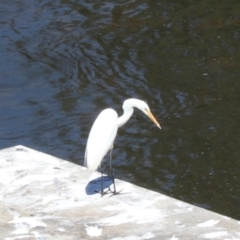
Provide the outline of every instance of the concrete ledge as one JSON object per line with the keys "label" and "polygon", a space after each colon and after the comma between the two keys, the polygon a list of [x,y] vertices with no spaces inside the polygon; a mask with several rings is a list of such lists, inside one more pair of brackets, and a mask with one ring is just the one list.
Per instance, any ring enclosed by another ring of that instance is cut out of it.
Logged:
{"label": "concrete ledge", "polygon": [[102,197],[93,190],[100,188],[99,178],[100,174],[96,173],[89,173],[85,168],[23,146],[16,146],[0,151],[0,229],[0,239],[5,240],[27,239],[48,240],[66,240],[97,239],[131,240],[154,239],[184,240],[201,239],[240,239],[240,222],[232,219],[169,197],[134,185],[120,180],[115,181],[118,189],[123,189],[122,194],[111,197],[107,195]]}

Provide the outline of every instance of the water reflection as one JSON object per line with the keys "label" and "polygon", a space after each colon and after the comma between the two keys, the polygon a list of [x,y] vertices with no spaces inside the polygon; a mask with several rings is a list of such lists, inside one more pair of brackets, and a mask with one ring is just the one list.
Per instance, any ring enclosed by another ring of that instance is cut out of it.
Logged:
{"label": "water reflection", "polygon": [[60,1],[35,1],[29,2],[15,1],[11,4],[0,2],[1,42],[0,69],[1,73],[0,86],[1,135],[0,148],[21,144],[82,164],[86,139],[92,123],[101,109],[111,106],[121,113],[122,102],[129,97],[137,97],[147,101],[153,113],[161,123],[163,130],[158,131],[141,113],[137,113],[119,132],[114,153],[116,176],[122,179],[231,216],[240,219],[239,213],[235,210],[240,204],[239,181],[239,132],[237,126],[239,119],[239,84],[238,77],[239,13],[240,4],[234,1],[214,3],[206,0],[194,1],[157,1],[151,0],[146,2],[130,1]]}

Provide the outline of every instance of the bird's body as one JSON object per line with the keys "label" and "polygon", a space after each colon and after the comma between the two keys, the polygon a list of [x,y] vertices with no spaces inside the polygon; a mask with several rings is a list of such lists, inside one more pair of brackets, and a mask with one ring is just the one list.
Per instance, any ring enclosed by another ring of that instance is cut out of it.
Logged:
{"label": "bird's body", "polygon": [[99,114],[99,115],[95,121],[90,132],[85,153],[85,160],[84,164],[90,171],[94,171],[98,168],[101,163],[102,160],[109,150],[113,148],[113,143],[116,137],[118,129],[117,122],[118,116],[115,110],[109,108],[104,110]]}
{"label": "bird's body", "polygon": [[[99,114],[94,123],[90,131],[89,136],[87,142],[84,160],[84,165],[91,171],[95,171],[100,165],[102,160],[108,151],[112,150],[115,138],[117,134],[118,128],[125,124],[129,119],[132,115],[134,111],[134,107],[139,109],[145,114],[160,128],[161,128],[159,124],[152,114],[148,106],[144,101],[137,99],[131,98],[133,99],[128,99],[124,101],[123,105],[123,109],[124,113],[121,117],[118,117],[117,112],[110,108],[104,110]],[[114,179],[111,163],[110,161],[110,166],[114,185],[114,189],[113,194],[116,194]],[[104,193],[102,188],[102,190],[102,196]],[[103,188],[103,181],[102,186]]]}

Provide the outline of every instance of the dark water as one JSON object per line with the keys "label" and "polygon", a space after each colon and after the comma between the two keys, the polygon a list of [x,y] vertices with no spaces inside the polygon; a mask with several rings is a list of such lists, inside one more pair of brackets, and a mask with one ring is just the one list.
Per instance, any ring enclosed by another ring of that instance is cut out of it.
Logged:
{"label": "dark water", "polygon": [[111,106],[121,113],[121,105],[125,98],[136,97],[147,101],[163,128],[159,130],[142,114],[137,112],[127,124],[120,130],[115,144],[114,159],[116,177],[232,217],[240,219],[240,166],[240,132],[239,127],[240,111],[240,2],[235,0],[225,1],[202,0],[196,1],[187,0],[157,1],[67,1],[16,1],[0,1],[0,111],[1,115],[0,134],[0,148],[22,144],[82,165],[87,135],[93,121],[101,109]]}

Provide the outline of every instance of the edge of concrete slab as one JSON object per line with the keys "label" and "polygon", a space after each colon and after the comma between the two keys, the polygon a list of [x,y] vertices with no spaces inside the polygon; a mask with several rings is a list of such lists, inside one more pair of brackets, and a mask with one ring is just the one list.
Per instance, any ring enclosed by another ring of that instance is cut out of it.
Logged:
{"label": "edge of concrete slab", "polygon": [[[145,189],[124,181],[116,180],[117,188],[122,189],[122,194],[111,197],[107,195],[102,197],[94,191],[100,189],[100,174],[96,172],[90,173],[83,167],[32,149],[20,145],[9,148],[0,151],[0,211],[1,215],[0,222],[0,239],[6,240],[27,239],[49,240],[56,239],[60,240],[96,239],[131,240],[154,239],[169,239],[173,240],[188,239],[240,239],[240,221],[200,208],[156,192]],[[106,187],[111,187],[111,181],[105,181]]]}

